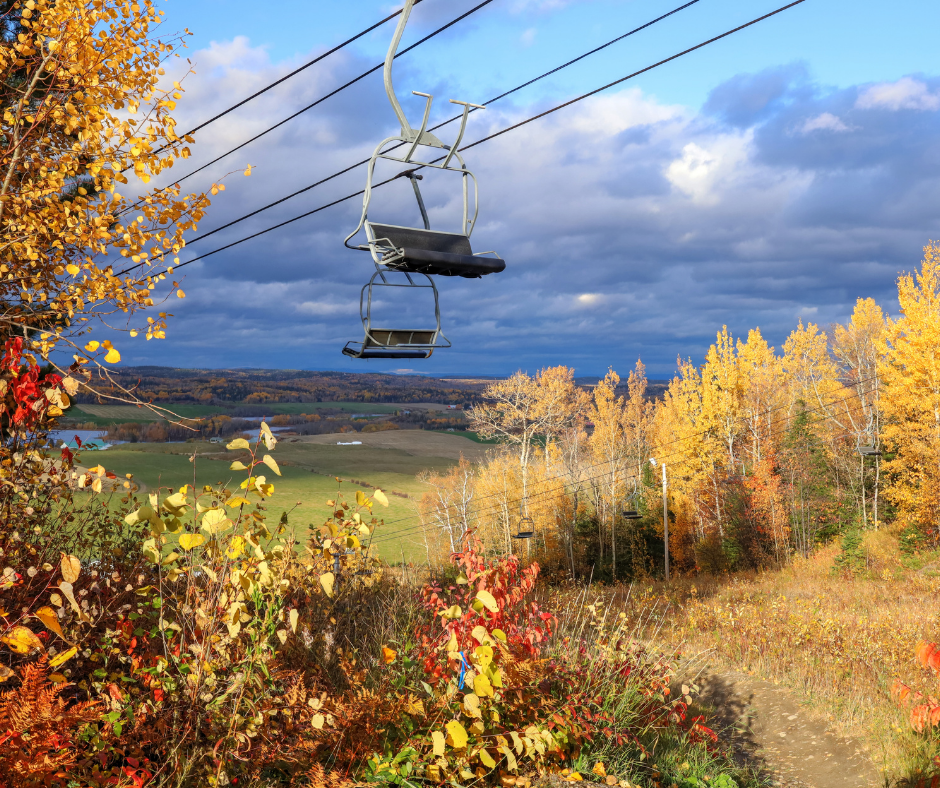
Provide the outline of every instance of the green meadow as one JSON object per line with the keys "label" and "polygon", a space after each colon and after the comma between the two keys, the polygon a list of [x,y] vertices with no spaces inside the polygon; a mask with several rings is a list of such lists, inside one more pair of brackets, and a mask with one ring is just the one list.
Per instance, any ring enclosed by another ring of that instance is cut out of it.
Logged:
{"label": "green meadow", "polygon": [[[377,554],[391,562],[423,560],[425,551],[415,505],[427,488],[415,478],[423,470],[445,471],[456,463],[452,458],[416,455],[402,449],[367,446],[341,446],[287,438],[280,441],[272,453],[282,473],[280,478],[262,466],[257,472],[275,484],[275,493],[268,503],[269,517],[276,522],[282,511],[288,511],[289,524],[298,539],[304,540],[310,528],[320,526],[331,510],[325,503],[341,492],[350,500],[354,500],[357,488],[371,494],[371,488],[351,480],[363,482],[386,491],[390,506],[375,505],[374,512],[384,522],[375,534]],[[248,459],[245,451],[226,451],[223,445],[204,442],[187,443],[124,444],[100,453],[88,454],[81,459],[85,465],[100,463],[120,476],[129,473],[146,491],[162,487],[177,489],[184,484],[238,486],[247,474],[228,470],[235,458]],[[414,440],[421,441],[421,434],[416,430]],[[402,538],[389,538],[403,532]]]}

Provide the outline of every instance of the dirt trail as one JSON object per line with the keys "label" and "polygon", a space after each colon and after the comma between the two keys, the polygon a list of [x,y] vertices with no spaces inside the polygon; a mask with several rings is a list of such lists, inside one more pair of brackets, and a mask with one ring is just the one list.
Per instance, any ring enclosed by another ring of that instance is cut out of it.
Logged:
{"label": "dirt trail", "polygon": [[828,730],[825,723],[802,707],[792,692],[774,684],[736,672],[713,672],[700,678],[701,700],[715,709],[714,727],[724,741],[731,744],[737,758],[760,767],[772,778],[772,784],[781,788],[875,788],[884,785],[880,772],[871,761],[858,742],[841,738]]}

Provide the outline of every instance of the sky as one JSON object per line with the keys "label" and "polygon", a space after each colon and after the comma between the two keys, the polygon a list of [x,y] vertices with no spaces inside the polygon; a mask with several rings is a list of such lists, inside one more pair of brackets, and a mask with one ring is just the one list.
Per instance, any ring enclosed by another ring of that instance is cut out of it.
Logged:
{"label": "sky", "polygon": [[[362,339],[359,292],[375,270],[368,254],[344,249],[343,238],[357,226],[362,206],[359,196],[180,269],[187,298],[170,300],[172,319],[165,341],[116,337],[124,363],[200,367],[252,367],[497,375],[565,363],[581,375],[602,375],[611,366],[624,376],[640,357],[652,378],[670,377],[679,355],[699,363],[723,324],[737,337],[756,327],[778,349],[800,319],[823,326],[848,320],[857,298],[870,296],[895,313],[897,274],[917,268],[924,243],[940,236],[940,73],[929,32],[940,26],[940,3],[809,0],[774,17],[466,152],[480,189],[480,215],[472,237],[474,251],[495,250],[506,260],[506,271],[477,280],[438,278],[442,327],[453,346],[424,361],[355,361],[340,354],[345,341]],[[454,114],[448,98],[481,103],[683,4],[683,0],[497,0],[395,61],[396,92],[414,126],[424,106],[411,90],[434,94],[431,124]],[[196,125],[396,10],[390,3],[283,0],[274,14],[244,0],[166,0],[166,31],[191,29],[187,55],[194,67],[175,115],[183,129]],[[398,127],[377,72],[185,182],[187,189],[205,189],[216,179],[226,183],[196,234],[207,232],[363,159]],[[780,7],[784,0],[701,0],[667,19],[470,117],[465,145],[656,62]],[[395,25],[392,21],[196,134],[193,157],[172,169],[177,179],[382,61]],[[364,188],[366,167],[359,168],[184,249],[183,262]],[[425,0],[414,9],[402,48],[473,7],[480,0]],[[460,184],[436,174],[422,183],[433,227],[459,225]],[[399,181],[376,194],[369,215],[376,220],[419,221],[408,183]],[[376,304],[383,317],[418,329],[434,318],[432,303],[380,294]],[[183,76],[183,60],[169,67],[168,80]],[[440,131],[450,143],[456,124]]]}

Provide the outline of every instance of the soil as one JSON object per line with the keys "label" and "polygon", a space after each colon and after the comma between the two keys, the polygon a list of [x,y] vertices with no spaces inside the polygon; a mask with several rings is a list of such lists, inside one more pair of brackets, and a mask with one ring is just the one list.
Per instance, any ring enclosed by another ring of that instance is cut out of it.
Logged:
{"label": "soil", "polygon": [[698,679],[701,690],[700,701],[714,709],[713,727],[721,739],[729,745],[739,762],[752,764],[768,776],[772,785],[782,788],[878,788],[884,785],[883,777],[858,742],[840,737],[828,729],[826,722],[808,711],[789,690],[769,682],[736,672],[707,673]]}

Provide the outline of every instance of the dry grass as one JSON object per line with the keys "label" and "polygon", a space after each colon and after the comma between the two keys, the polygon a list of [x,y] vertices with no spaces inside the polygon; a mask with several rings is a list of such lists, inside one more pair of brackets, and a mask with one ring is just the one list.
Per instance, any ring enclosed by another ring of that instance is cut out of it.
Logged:
{"label": "dry grass", "polygon": [[830,720],[840,734],[865,741],[873,761],[892,779],[905,778],[930,769],[932,759],[940,753],[937,740],[912,732],[905,715],[892,700],[890,689],[895,677],[922,687],[929,679],[913,658],[917,641],[940,639],[940,577],[928,564],[938,556],[906,557],[897,550],[897,538],[885,532],[869,534],[865,541],[868,569],[858,578],[832,574],[838,547],[825,548],[809,560],[799,560],[785,570],[720,578],[681,579],[667,588],[652,586],[645,593],[666,596],[675,611],[670,625],[656,635],[665,642],[684,642],[691,651],[709,650],[717,663],[747,671],[790,687]]}

